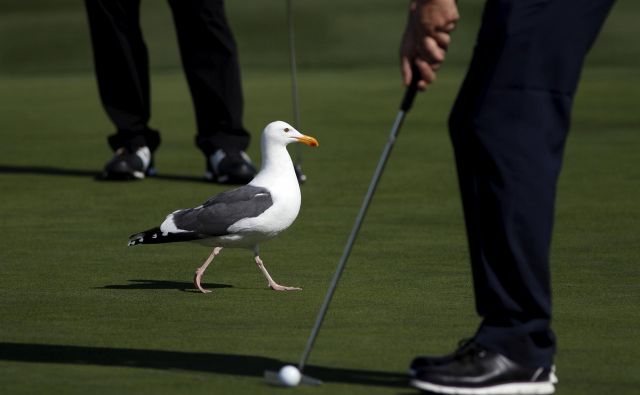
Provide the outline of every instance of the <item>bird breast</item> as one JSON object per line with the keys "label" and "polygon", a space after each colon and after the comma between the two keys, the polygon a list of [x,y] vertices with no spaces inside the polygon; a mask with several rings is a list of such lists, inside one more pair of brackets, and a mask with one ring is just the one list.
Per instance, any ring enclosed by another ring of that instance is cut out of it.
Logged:
{"label": "bird breast", "polygon": [[266,238],[270,238],[275,236],[289,227],[294,222],[298,215],[301,204],[301,197],[297,179],[295,185],[280,186],[276,187],[267,186],[271,193],[273,205],[257,217],[243,219],[233,224],[228,230],[231,233],[257,233],[262,235]]}

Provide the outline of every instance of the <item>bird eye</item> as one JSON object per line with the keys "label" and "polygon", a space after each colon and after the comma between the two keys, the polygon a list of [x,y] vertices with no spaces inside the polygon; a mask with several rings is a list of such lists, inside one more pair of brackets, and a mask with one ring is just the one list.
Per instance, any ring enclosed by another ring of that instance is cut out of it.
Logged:
{"label": "bird eye", "polygon": [[284,132],[288,132],[287,133],[291,130],[288,128],[284,128]]}

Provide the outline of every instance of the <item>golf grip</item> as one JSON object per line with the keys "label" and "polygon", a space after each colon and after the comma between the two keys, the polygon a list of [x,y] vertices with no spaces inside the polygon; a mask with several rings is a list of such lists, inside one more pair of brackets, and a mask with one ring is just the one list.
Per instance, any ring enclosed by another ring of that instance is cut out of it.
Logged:
{"label": "golf grip", "polygon": [[417,84],[419,80],[419,74],[414,72],[414,77],[411,83],[407,88],[397,115],[391,130],[390,136],[382,154],[357,217],[333,278],[315,322],[298,365],[298,369],[302,372],[307,361],[314,343],[316,339],[332,298],[349,256],[377,186],[382,173],[390,154],[407,111],[411,108],[417,91]]}
{"label": "golf grip", "polygon": [[404,95],[403,99],[401,103],[400,109],[405,112],[408,112],[412,106],[414,100],[417,93],[417,86],[420,79],[420,74],[416,67],[412,67],[412,80],[410,84],[407,88]]}

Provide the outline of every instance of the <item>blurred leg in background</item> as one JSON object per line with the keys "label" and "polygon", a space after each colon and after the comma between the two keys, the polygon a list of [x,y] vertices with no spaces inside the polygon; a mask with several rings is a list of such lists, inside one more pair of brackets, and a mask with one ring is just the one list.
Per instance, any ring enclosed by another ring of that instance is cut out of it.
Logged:
{"label": "blurred leg in background", "polygon": [[176,28],[182,61],[192,97],[197,124],[196,144],[206,157],[207,177],[217,182],[248,183],[256,173],[245,151],[250,144],[250,135],[243,127],[243,99],[237,47],[226,17],[223,0],[169,0]]}
{"label": "blurred leg in background", "polygon": [[[255,170],[244,150],[249,146],[250,136],[242,125],[243,103],[239,66],[236,45],[224,13],[224,3],[220,0],[183,0],[170,2],[175,22],[183,65],[192,96],[198,130],[195,142],[206,157],[206,177],[214,182],[229,183],[247,183],[255,174]],[[85,0],[91,33],[96,75],[103,107],[118,131],[107,140],[116,154],[105,166],[105,177],[113,179],[139,179],[154,173],[152,155],[160,143],[160,134],[148,126],[151,112],[148,52],[140,29],[140,0]]]}
{"label": "blurred leg in background", "polygon": [[108,141],[115,154],[105,167],[105,176],[109,178],[122,179],[142,178],[153,173],[152,154],[160,143],[160,134],[147,126],[150,118],[150,92],[148,54],[140,28],[139,13],[140,0],[85,0],[89,22],[94,58],[95,69],[101,101],[108,116],[117,129],[116,133],[108,137]]}

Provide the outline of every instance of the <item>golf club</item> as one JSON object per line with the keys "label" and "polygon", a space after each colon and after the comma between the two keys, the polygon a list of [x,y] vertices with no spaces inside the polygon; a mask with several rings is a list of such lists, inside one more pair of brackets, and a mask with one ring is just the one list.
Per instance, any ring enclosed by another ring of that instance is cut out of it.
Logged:
{"label": "golf club", "polygon": [[[292,0],[286,0],[286,9],[288,29],[289,54],[290,62],[292,108],[295,128],[300,130],[300,120],[299,101],[297,83],[297,69],[295,47],[294,26],[293,19]],[[302,171],[301,165],[302,161],[302,149],[298,145],[295,150],[296,155],[294,167],[296,175],[300,184],[302,184],[306,181],[307,177]]]}
{"label": "golf club", "polygon": [[[391,129],[390,136],[381,156],[360,209],[332,280],[309,337],[302,355],[298,364],[298,371],[303,372],[316,339],[341,276],[345,268],[348,259],[378,184],[395,142],[398,136],[400,128],[404,120],[406,113],[410,110],[417,92],[417,83],[419,79],[419,73],[414,69],[412,82],[406,89],[401,105]],[[265,371],[265,378],[268,382],[275,383],[279,382],[278,372]],[[303,375],[300,384],[318,385],[322,383],[320,380],[307,376]]]}

